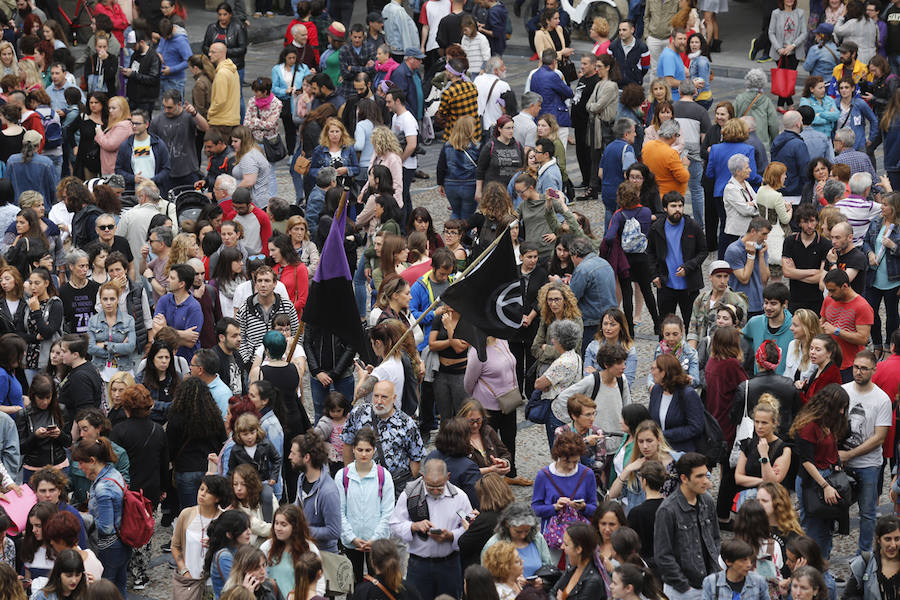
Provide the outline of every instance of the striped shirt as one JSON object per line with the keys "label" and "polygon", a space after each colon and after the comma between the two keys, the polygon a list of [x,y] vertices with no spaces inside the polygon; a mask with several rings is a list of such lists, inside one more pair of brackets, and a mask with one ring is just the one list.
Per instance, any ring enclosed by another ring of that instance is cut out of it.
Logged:
{"label": "striped shirt", "polygon": [[872,220],[882,215],[882,204],[852,195],[835,202],[841,214],[845,216],[853,229],[853,244],[857,247],[861,247],[866,233]]}

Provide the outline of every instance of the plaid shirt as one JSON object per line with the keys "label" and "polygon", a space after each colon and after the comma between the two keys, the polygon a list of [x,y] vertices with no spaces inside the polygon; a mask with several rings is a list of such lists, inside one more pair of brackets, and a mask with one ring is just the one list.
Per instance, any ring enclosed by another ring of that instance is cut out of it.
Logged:
{"label": "plaid shirt", "polygon": [[342,91],[345,98],[349,98],[350,94],[354,93],[353,80],[359,72],[369,73],[370,79],[374,78],[374,67],[365,67],[370,60],[375,60],[375,53],[373,49],[364,42],[358,54],[349,42],[340,48],[338,53],[340,73],[342,84]]}
{"label": "plaid shirt", "polygon": [[862,172],[869,173],[872,178],[873,191],[880,190],[879,177],[875,171],[868,155],[863,152],[851,149],[845,149],[835,158],[834,162],[847,165],[851,168],[851,174]]}
{"label": "plaid shirt", "polygon": [[443,140],[447,142],[453,126],[460,117],[471,116],[475,119],[475,131],[476,141],[480,140],[481,132],[481,119],[478,113],[478,91],[474,83],[460,79],[452,83],[442,92],[439,111],[445,118]]}

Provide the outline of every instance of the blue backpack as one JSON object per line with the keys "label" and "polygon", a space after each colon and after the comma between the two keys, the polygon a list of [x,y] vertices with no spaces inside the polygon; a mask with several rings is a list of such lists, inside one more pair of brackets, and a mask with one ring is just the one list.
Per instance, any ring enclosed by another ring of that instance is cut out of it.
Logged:
{"label": "blue backpack", "polygon": [[35,111],[40,116],[42,124],[44,128],[44,149],[54,149],[60,147],[63,141],[63,136],[62,127],[57,113],[47,106],[39,106]]}

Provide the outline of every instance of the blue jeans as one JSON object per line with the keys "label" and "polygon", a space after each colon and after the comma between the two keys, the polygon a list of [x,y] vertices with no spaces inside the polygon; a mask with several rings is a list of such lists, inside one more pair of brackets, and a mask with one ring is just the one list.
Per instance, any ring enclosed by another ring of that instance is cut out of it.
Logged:
{"label": "blue jeans", "polygon": [[245,73],[245,67],[238,70],[240,85],[239,89],[240,91],[240,109],[241,125],[244,121],[245,110],[245,106],[242,89],[243,88]]}
{"label": "blue jeans", "polygon": [[174,475],[175,481],[176,491],[181,509],[197,505],[197,494],[205,472],[180,472],[176,471]]}
{"label": "blue jeans", "polygon": [[160,98],[164,92],[171,89],[175,89],[179,91],[184,98],[185,80],[185,75],[183,72],[182,74],[174,77],[169,77],[161,78],[160,83]]}
{"label": "blue jeans", "polygon": [[[823,556],[827,561],[830,557],[833,541],[831,530],[832,520],[816,518],[806,515],[804,501],[803,477],[797,475],[795,482],[795,489],[798,505],[798,509],[801,525],[806,534],[816,542],[821,550]],[[821,476],[826,477],[832,473],[831,469],[819,470]],[[870,538],[870,548],[871,546],[871,536]]]}
{"label": "blue jeans", "polygon": [[440,560],[435,562],[412,555],[409,558],[407,579],[419,593],[423,600],[432,600],[442,594],[447,594],[454,598],[458,598],[462,590],[462,576],[458,551],[454,553],[445,560]]}
{"label": "blue jeans", "polygon": [[891,55],[889,59],[892,72],[896,73],[900,73],[900,55]]}
{"label": "blue jeans", "polygon": [[314,419],[313,424],[317,423],[324,412],[324,406],[328,393],[332,390],[339,392],[352,402],[354,390],[354,378],[351,376],[336,380],[326,389],[316,377],[310,376],[310,387],[313,398],[314,410]]}
{"label": "blue jeans", "polygon": [[365,257],[361,256],[353,277],[353,285],[355,298],[360,317],[365,319],[367,306],[367,297],[368,291],[367,280],[365,274]]}
{"label": "blue jeans", "polygon": [[62,166],[63,162],[63,158],[62,154],[57,155],[44,155],[51,160],[54,165],[56,174],[58,177],[61,176]]}
{"label": "blue jeans", "polygon": [[877,516],[877,505],[879,493],[879,482],[881,467],[852,468],[848,467],[846,469],[858,482],[858,496],[856,501],[859,509],[860,524],[859,529],[858,552],[871,551],[873,544],[875,527]]}
{"label": "blue jeans", "polygon": [[688,168],[690,176],[688,187],[691,199],[692,213],[692,217],[696,223],[702,227],[704,224],[704,195],[702,183],[703,169],[703,165],[702,161],[698,161],[690,160]]}
{"label": "blue jeans", "polygon": [[469,183],[459,182],[445,182],[444,189],[447,199],[451,207],[451,219],[459,219],[468,220],[474,213],[477,205],[474,199],[476,186],[474,182]]}
{"label": "blue jeans", "polygon": [[127,598],[126,583],[127,585],[127,566],[132,554],[132,549],[121,542],[117,540],[109,547],[105,549],[101,549],[97,552],[97,556],[103,566],[103,578],[112,582],[119,591],[123,598]]}
{"label": "blue jeans", "polygon": [[609,224],[613,215],[618,208],[617,203],[615,198],[611,199],[602,198],[602,202],[604,206],[604,234],[609,228]]}

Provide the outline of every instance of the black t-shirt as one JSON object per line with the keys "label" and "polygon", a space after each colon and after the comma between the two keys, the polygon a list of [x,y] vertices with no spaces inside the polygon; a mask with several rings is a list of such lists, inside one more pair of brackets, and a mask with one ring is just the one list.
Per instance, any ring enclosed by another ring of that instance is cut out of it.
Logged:
{"label": "black t-shirt", "polygon": [[233,394],[239,396],[245,393],[243,382],[244,371],[241,363],[238,359],[237,351],[228,356],[217,343],[212,348],[219,357],[219,370],[218,374],[224,383],[229,386]]}
{"label": "black t-shirt", "polygon": [[[459,13],[451,13],[443,17],[439,22],[436,36],[436,40],[440,48],[445,48],[452,44],[459,44],[463,35],[461,24],[462,17],[471,14],[464,11]],[[474,69],[478,65],[469,65]]]}
{"label": "black t-shirt", "polygon": [[89,318],[95,313],[95,305],[100,284],[89,278],[84,288],[76,289],[68,282],[59,288],[59,296],[63,302],[64,314],[64,321],[63,325],[65,333],[83,333],[87,331]]}
{"label": "black t-shirt", "polygon": [[[746,475],[752,477],[762,477],[762,466],[759,461],[760,457],[758,450],[759,437],[755,433],[751,438],[740,441],[741,450],[747,458],[745,469]],[[786,445],[782,440],[778,439],[770,445],[768,454],[770,462],[774,463],[784,452]]]}
{"label": "black t-shirt", "polygon": [[652,565],[654,542],[654,531],[655,519],[657,510],[663,501],[663,497],[658,499],[649,499],[631,509],[628,514],[627,518],[629,527],[635,530],[638,535],[641,542],[641,555],[647,563]]}
{"label": "black t-shirt", "polygon": [[[785,238],[783,245],[782,257],[793,259],[794,264],[797,269],[817,269],[821,267],[827,253],[832,247],[831,243],[816,234],[814,240],[807,246],[802,242],[799,232]],[[802,306],[817,307],[822,305],[823,295],[817,284],[813,284],[791,279],[789,284],[791,293],[791,305],[796,306]]]}
{"label": "black t-shirt", "polygon": [[746,580],[745,578],[739,581],[735,582],[728,580],[726,576],[726,582],[730,589],[734,592],[740,594],[744,587]]}
{"label": "black t-shirt", "polygon": [[859,248],[853,247],[850,251],[845,254],[838,256],[837,263],[837,267],[845,271],[852,268],[857,270],[858,274],[851,282],[850,287],[858,294],[863,295],[865,290],[866,272],[868,268],[868,261],[865,255]]}

